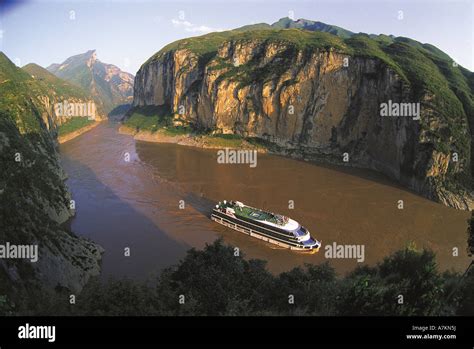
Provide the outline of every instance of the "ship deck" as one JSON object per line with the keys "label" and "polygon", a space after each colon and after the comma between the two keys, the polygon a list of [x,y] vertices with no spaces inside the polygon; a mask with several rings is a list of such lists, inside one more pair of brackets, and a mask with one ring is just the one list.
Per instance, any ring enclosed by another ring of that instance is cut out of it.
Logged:
{"label": "ship deck", "polygon": [[234,206],[235,214],[246,218],[262,221],[265,221],[277,224],[276,220],[273,216],[266,212],[259,210],[251,208],[247,206],[241,207],[243,208]]}

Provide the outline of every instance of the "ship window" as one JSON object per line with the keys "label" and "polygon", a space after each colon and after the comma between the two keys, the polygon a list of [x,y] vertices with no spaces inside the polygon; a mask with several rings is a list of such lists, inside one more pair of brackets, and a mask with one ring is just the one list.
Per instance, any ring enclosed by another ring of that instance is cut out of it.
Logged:
{"label": "ship window", "polygon": [[298,237],[306,235],[307,231],[304,227],[301,226],[298,230],[295,231],[296,236]]}

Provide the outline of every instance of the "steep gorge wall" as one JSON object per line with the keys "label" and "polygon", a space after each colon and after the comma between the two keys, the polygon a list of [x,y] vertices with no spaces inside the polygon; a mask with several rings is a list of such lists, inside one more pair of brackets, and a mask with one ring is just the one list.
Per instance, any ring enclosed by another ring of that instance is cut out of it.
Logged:
{"label": "steep gorge wall", "polygon": [[21,133],[12,118],[2,113],[0,113],[0,155],[2,166],[0,178],[0,241],[2,245],[6,243],[17,245],[37,245],[39,250],[38,261],[34,263],[23,259],[0,259],[0,294],[11,294],[12,290],[31,289],[42,287],[53,288],[60,286],[75,292],[79,291],[89,278],[100,274],[101,247],[87,240],[76,236],[62,226],[74,213],[70,208],[71,196],[65,184],[66,175],[61,167],[54,137],[47,129],[37,114],[38,122],[41,126],[39,132]]}
{"label": "steep gorge wall", "polygon": [[57,144],[57,127],[66,120],[54,112],[54,103],[67,99],[78,102],[84,102],[88,100],[59,94],[47,91],[4,57],[6,79],[0,86],[0,163],[2,167],[0,174],[0,243],[4,249],[7,244],[17,246],[32,245],[38,247],[38,259],[35,263],[23,258],[9,258],[3,255],[0,259],[0,296],[7,295],[16,305],[14,311],[30,310],[28,303],[36,299],[27,296],[41,289],[66,289],[72,292],[79,292],[91,276],[99,276],[102,248],[89,240],[74,235],[64,224],[74,213],[71,204],[71,196],[65,184],[66,175],[61,167]]}
{"label": "steep gorge wall", "polygon": [[[215,57],[205,62],[197,55],[186,48],[163,53],[160,58],[148,62],[141,67],[135,79],[134,107],[168,105],[176,113],[184,107],[183,118],[191,124],[218,132],[238,134],[247,137],[259,137],[278,144],[289,152],[305,157],[329,157],[342,164],[343,153],[349,153],[349,165],[371,168],[386,174],[422,195],[460,209],[474,208],[471,194],[462,188],[448,189],[444,182],[470,164],[469,158],[451,162],[451,154],[436,150],[433,137],[442,127],[430,94],[426,93],[420,98],[415,96],[408,83],[377,58],[354,57],[331,50],[299,50],[283,43],[261,43],[257,41],[228,41],[221,45]],[[421,121],[406,116],[394,117],[380,117],[380,104],[389,102],[420,102]]]}

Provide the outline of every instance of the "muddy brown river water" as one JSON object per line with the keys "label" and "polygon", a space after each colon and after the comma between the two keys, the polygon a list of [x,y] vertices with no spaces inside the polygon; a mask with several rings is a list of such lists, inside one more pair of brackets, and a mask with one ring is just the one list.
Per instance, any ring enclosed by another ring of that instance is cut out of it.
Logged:
{"label": "muddy brown river water", "polygon": [[[323,241],[323,246],[334,243],[365,245],[365,263],[373,265],[392,252],[413,242],[417,247],[428,247],[436,252],[441,269],[464,270],[469,261],[466,252],[466,233],[468,213],[452,209],[430,201],[408,191],[379,175],[369,171],[317,165],[272,155],[259,155],[257,168],[251,168],[247,165],[218,164],[216,150],[207,150],[171,144],[136,142],[131,136],[119,134],[117,124],[104,123],[87,133],[60,146],[63,166],[69,177],[67,182],[76,202],[76,215],[71,222],[72,231],[100,243],[106,250],[103,260],[103,277],[116,277],[145,278],[156,274],[163,268],[177,263],[191,247],[201,248],[221,236],[226,243],[239,247],[247,257],[267,260],[269,269],[276,273],[307,263],[321,263],[328,260],[341,274],[351,270],[359,264],[355,259],[326,259],[324,248],[318,253],[310,255],[285,250],[221,226],[209,219],[209,214],[214,204],[221,199],[238,200],[250,205],[290,216],[308,228],[314,237]],[[398,200],[404,200],[404,210],[397,209]],[[458,248],[460,256],[453,256],[453,248]],[[125,248],[130,248],[130,256],[124,256]],[[289,200],[294,201],[294,209],[289,209]]]}

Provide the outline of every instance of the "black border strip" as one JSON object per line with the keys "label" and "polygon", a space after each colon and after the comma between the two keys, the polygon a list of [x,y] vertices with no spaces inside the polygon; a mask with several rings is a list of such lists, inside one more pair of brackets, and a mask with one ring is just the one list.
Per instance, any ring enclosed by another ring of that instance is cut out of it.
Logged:
{"label": "black border strip", "polygon": [[[121,343],[121,344],[142,342],[155,343],[159,346],[166,344],[165,340],[192,341],[197,338],[204,338],[208,341],[216,341],[223,335],[228,337],[231,343],[233,338],[240,341],[256,341],[256,336],[269,341],[286,339],[297,345],[352,344],[379,344],[381,348],[390,345],[403,345],[403,347],[440,347],[444,348],[459,347],[473,348],[474,344],[474,317],[0,317],[0,348],[5,349],[19,347],[63,347],[67,345],[81,345]],[[56,342],[50,343],[45,339],[18,339],[18,327],[26,324],[43,326],[56,326]],[[456,326],[456,330],[438,330],[431,333],[438,334],[456,334],[456,339],[436,340],[432,339],[418,340],[408,340],[405,335],[421,333],[413,330],[413,326]],[[192,330],[197,331],[197,337],[184,335]],[[172,329],[178,329],[181,334],[178,338]],[[275,330],[280,328],[286,332]]]}

